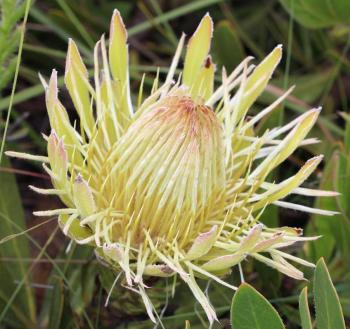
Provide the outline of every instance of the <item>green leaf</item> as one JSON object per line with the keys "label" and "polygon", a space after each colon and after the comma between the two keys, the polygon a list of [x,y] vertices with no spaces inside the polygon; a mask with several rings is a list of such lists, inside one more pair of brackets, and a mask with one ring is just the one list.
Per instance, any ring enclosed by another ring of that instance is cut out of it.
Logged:
{"label": "green leaf", "polygon": [[322,28],[332,26],[338,24],[343,24],[350,23],[350,2],[347,0],[280,0],[280,1],[287,11],[301,24],[310,28]]}
{"label": "green leaf", "polygon": [[224,20],[224,21],[219,22],[215,28],[213,36],[213,52],[214,62],[220,66],[224,66],[229,74],[240,62],[244,59],[245,55],[241,41],[236,30],[229,21]]}
{"label": "green leaf", "polygon": [[314,293],[316,313],[316,323],[318,329],[345,329],[345,324],[341,307],[338,296],[332,282],[323,258],[321,258],[317,263],[315,272],[314,281]]}
{"label": "green leaf", "polygon": [[302,291],[299,297],[299,309],[301,321],[302,329],[312,329],[312,323],[309,309],[308,300],[308,291],[306,286]]}
{"label": "green leaf", "polygon": [[[29,328],[35,324],[35,307],[33,293],[28,281],[24,285],[11,303],[11,297],[17,286],[16,282],[20,281],[27,275],[28,267],[28,263],[23,262],[22,260],[30,257],[28,240],[23,236],[18,236],[0,244],[0,257],[3,259],[16,260],[9,262],[2,260],[0,262],[0,303],[1,317],[5,315],[5,320],[9,320],[17,322],[17,327],[20,323],[22,328]],[[0,240],[6,237],[16,234],[20,232],[16,227],[21,227],[21,230],[25,230],[24,214],[21,200],[14,175],[0,170]],[[10,164],[6,157],[3,157],[2,166],[9,169]],[[10,311],[6,314],[6,308]]]}
{"label": "green leaf", "polygon": [[[289,75],[288,80],[288,85],[290,86],[295,85],[295,89],[293,91],[293,96],[298,98],[302,100],[307,103],[312,104],[319,100],[324,92],[326,84],[332,77],[334,73],[332,69],[325,69],[320,72],[308,74],[293,74]],[[285,87],[284,86],[284,77],[273,79],[273,84],[281,88]],[[271,102],[274,98],[270,98]]]}
{"label": "green leaf", "polygon": [[277,312],[269,302],[258,292],[248,284],[244,283],[239,288],[235,294],[232,301],[231,312],[231,321],[233,329],[281,329],[285,328],[282,321]]}

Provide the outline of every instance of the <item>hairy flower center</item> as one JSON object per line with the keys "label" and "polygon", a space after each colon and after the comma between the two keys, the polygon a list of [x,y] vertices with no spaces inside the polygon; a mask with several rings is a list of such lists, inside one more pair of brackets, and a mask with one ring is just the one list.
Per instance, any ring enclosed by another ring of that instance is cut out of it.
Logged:
{"label": "hairy flower center", "polygon": [[[104,192],[108,195],[106,199],[115,210],[124,212],[124,216],[115,227],[114,233],[119,237],[122,232],[131,231],[133,243],[143,241],[146,230],[152,238],[163,238],[168,241],[172,241],[175,237],[180,246],[199,234],[206,225],[206,220],[210,212],[221,203],[224,187],[224,158],[221,127],[214,112],[206,106],[197,104],[189,97],[179,96],[169,96],[152,110],[140,116],[116,145],[108,159],[108,173],[103,185]],[[101,203],[101,207],[107,206]]]}

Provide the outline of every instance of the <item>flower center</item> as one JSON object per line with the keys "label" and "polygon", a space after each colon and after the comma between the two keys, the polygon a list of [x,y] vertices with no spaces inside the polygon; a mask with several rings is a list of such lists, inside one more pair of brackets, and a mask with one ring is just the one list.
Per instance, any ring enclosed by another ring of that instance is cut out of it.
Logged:
{"label": "flower center", "polygon": [[119,237],[127,231],[131,232],[133,242],[140,242],[144,240],[144,232],[147,231],[151,237],[157,240],[163,238],[167,241],[172,241],[176,238],[177,244],[184,245],[205,228],[208,216],[222,201],[224,186],[224,156],[221,126],[215,114],[209,107],[195,103],[190,97],[168,96],[151,110],[142,114],[129,128],[125,134],[116,145],[109,159],[109,170],[107,183],[103,185],[113,209],[125,212],[125,216],[115,228],[114,234]]}

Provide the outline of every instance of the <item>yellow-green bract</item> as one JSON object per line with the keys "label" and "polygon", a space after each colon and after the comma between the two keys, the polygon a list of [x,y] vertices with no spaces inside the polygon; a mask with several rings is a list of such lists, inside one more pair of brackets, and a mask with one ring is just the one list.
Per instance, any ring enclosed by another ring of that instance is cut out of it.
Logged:
{"label": "yellow-green bract", "polygon": [[251,64],[252,58],[247,58],[229,75],[223,70],[221,84],[214,89],[215,66],[209,54],[213,27],[213,22],[209,15],[205,15],[187,45],[182,73],[175,80],[175,75],[184,45],[184,34],[181,38],[164,83],[160,85],[159,77],[155,79],[151,94],[143,101],[143,80],[141,81],[138,102],[132,104],[129,80],[127,32],[117,9],[112,18],[107,51],[104,36],[96,45],[94,52],[94,76],[91,80],[74,41],[69,41],[65,75],[65,83],[80,119],[77,128],[70,123],[66,110],[58,99],[57,72],[53,71],[48,84],[43,80],[46,91],[46,103],[52,131],[47,138],[48,157],[7,152],[11,155],[44,162],[44,168],[52,179],[53,189],[32,188],[39,193],[58,195],[67,208],[36,212],[40,216],[57,215],[63,232],[79,244],[89,244],[95,247],[96,255],[116,271],[124,274],[125,285],[141,295],[151,320],[156,321],[156,314],[147,295],[144,280],[146,276],[164,277],[178,275],[185,281],[205,311],[210,322],[216,319],[215,311],[196,282],[196,277],[212,279],[230,288],[236,289],[222,279],[233,267],[251,256],[296,279],[303,279],[303,273],[288,261],[308,266],[314,265],[280,250],[299,241],[311,240],[316,237],[304,238],[300,229],[287,227],[269,228],[259,222],[259,216],[269,204],[302,211],[332,215],[328,211],[310,208],[281,200],[290,193],[313,196],[334,196],[334,192],[313,190],[299,187],[312,173],[323,157],[318,156],[308,160],[295,175],[279,183],[265,181],[270,172],[286,159],[298,146],[315,143],[316,139],[305,139],[319,115],[319,109],[309,110],[286,125],[272,129],[257,137],[253,126],[276,108],[291,92],[292,88],[248,121],[246,116],[249,109],[265,88],[282,55],[282,47],[278,46],[256,67]]}

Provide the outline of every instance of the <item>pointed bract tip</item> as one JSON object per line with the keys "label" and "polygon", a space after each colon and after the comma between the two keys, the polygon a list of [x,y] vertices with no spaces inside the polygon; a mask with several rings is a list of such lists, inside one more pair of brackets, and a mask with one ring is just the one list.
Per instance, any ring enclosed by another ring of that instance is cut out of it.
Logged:
{"label": "pointed bract tip", "polygon": [[66,76],[71,65],[72,59],[73,54],[72,53],[76,47],[75,43],[72,38],[69,38],[68,41],[68,46],[66,60],[65,70],[65,74]]}
{"label": "pointed bract tip", "polygon": [[48,146],[52,146],[52,147],[56,148],[59,143],[59,138],[55,131],[53,130],[52,130],[48,138]]}
{"label": "pointed bract tip", "polygon": [[84,181],[84,180],[81,174],[79,173],[78,173],[75,179],[75,182],[79,184],[83,183]]}
{"label": "pointed bract tip", "polygon": [[279,45],[277,45],[272,51],[272,53],[277,53],[278,55],[279,60],[282,56],[283,52],[283,48],[281,44]]}
{"label": "pointed bract tip", "polygon": [[120,12],[116,7],[113,11],[113,16],[117,15],[121,16]]}
{"label": "pointed bract tip", "polygon": [[321,105],[320,107],[310,109],[305,112],[304,115],[311,115],[318,116],[322,110],[322,109]]}
{"label": "pointed bract tip", "polygon": [[308,159],[306,163],[317,162],[321,162],[323,160],[324,156],[325,155],[318,155],[313,157],[309,159]]}
{"label": "pointed bract tip", "polygon": [[213,24],[214,26],[213,20],[208,11],[204,16],[202,20],[207,20],[211,26],[212,32],[213,30]]}
{"label": "pointed bract tip", "polygon": [[49,138],[49,136],[43,133],[41,133],[41,137],[47,142]]}
{"label": "pointed bract tip", "polygon": [[55,95],[54,98],[57,99],[58,88],[57,83],[57,73],[56,69],[53,69],[51,74],[48,86],[48,90],[52,96]]}
{"label": "pointed bract tip", "polygon": [[58,136],[55,130],[56,129],[51,129],[49,139],[52,135],[53,138],[58,140]]}
{"label": "pointed bract tip", "polygon": [[101,36],[100,41],[102,44],[105,42],[105,34],[104,32]]}
{"label": "pointed bract tip", "polygon": [[191,38],[191,39],[195,37],[202,29],[208,28],[209,37],[211,38],[212,37],[213,29],[213,21],[208,12],[206,15],[204,15],[196,29]]}
{"label": "pointed bract tip", "polygon": [[[66,65],[64,74],[64,78],[67,85],[69,83],[67,79],[69,79],[68,75],[71,73],[76,75],[82,75],[86,77],[88,76],[88,72],[85,66],[77,45],[74,41],[74,40],[70,38],[68,42],[68,48],[67,52]],[[71,72],[70,68],[73,67],[79,72]]]}
{"label": "pointed bract tip", "polygon": [[227,71],[225,66],[222,66],[222,78],[223,80],[227,78]]}
{"label": "pointed bract tip", "polygon": [[299,117],[303,120],[304,120],[312,118],[312,120],[314,123],[317,119],[321,111],[321,109],[319,106],[318,108],[314,108],[307,111],[304,114]]}
{"label": "pointed bract tip", "polygon": [[50,84],[54,84],[57,85],[57,70],[55,69],[53,69],[51,73],[49,84],[50,86]]}
{"label": "pointed bract tip", "polygon": [[208,10],[204,16],[205,17],[210,17],[208,18],[212,19],[210,14]]}
{"label": "pointed bract tip", "polygon": [[123,257],[123,252],[121,248],[119,247],[117,243],[115,243],[109,244],[105,242],[102,247],[104,255],[111,259],[113,261],[118,262],[122,261]]}
{"label": "pointed bract tip", "polygon": [[45,79],[39,71],[38,75],[39,79],[45,90],[47,89],[48,85]]}
{"label": "pointed bract tip", "polygon": [[121,15],[118,9],[114,9],[110,25],[110,37],[111,39],[114,35],[116,29],[120,30],[119,31],[118,35],[123,37],[125,40],[123,41],[126,41],[127,37],[127,30]]}
{"label": "pointed bract tip", "polygon": [[82,217],[87,217],[95,212],[96,208],[96,204],[95,203],[93,194],[88,184],[83,178],[79,173],[75,178],[73,186],[73,195],[74,203]]}

